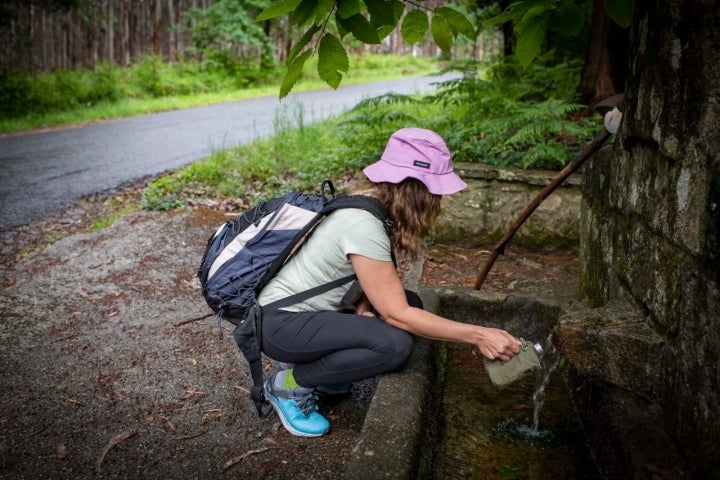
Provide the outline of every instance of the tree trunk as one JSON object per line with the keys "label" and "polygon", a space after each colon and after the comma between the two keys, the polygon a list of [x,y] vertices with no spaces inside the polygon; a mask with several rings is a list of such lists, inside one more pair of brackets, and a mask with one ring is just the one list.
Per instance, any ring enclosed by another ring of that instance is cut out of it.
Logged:
{"label": "tree trunk", "polygon": [[[508,21],[502,25],[503,42],[503,53],[506,58],[512,55],[514,51],[513,35],[513,26],[512,22]],[[501,0],[500,5],[502,12],[511,4],[510,0]]]}
{"label": "tree trunk", "polygon": [[168,56],[170,61],[174,61],[177,60],[177,56],[175,32],[174,30],[175,24],[175,12],[173,2],[173,0],[168,0],[169,18],[169,26],[170,24],[168,43],[169,43]]}
{"label": "tree trunk", "polygon": [[131,49],[131,62],[137,62],[142,56],[142,41],[143,23],[141,13],[143,11],[134,5],[132,9],[132,19],[131,30],[132,34]]}
{"label": "tree trunk", "polygon": [[122,10],[124,30],[123,33],[123,52],[122,50],[123,64],[126,66],[130,65],[130,23],[129,0],[123,0],[123,12]]}
{"label": "tree trunk", "polygon": [[111,1],[106,3],[107,9],[107,58],[110,63],[115,63],[115,54],[114,43],[115,39],[114,10],[114,6]]}
{"label": "tree trunk", "polygon": [[153,29],[153,54],[157,56],[161,54],[160,36],[161,14],[162,7],[161,0],[154,0],[154,6]]}
{"label": "tree trunk", "polygon": [[101,6],[92,6],[92,22],[90,26],[91,32],[88,38],[88,42],[87,46],[91,60],[89,61],[91,66],[97,65],[99,61],[99,51],[100,39],[102,35],[102,31],[100,21],[101,16],[100,13],[102,10]]}
{"label": "tree trunk", "polygon": [[623,87],[627,65],[628,30],[620,27],[609,19],[606,13],[603,0],[595,0],[591,29],[591,36],[581,79],[577,90],[583,102],[591,108],[598,102],[616,93],[620,93]]}
{"label": "tree trunk", "polygon": [[[41,48],[41,56],[39,68],[43,70],[47,68],[47,65],[49,61],[48,48],[47,41],[43,41]],[[43,10],[41,21],[41,31],[45,33],[48,29],[46,18],[46,14]]]}

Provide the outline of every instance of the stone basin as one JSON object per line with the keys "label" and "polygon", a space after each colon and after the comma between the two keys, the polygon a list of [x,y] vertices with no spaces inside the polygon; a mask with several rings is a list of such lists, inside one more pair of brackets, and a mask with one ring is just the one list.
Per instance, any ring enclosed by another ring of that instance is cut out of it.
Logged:
{"label": "stone basin", "polygon": [[[565,429],[573,430],[574,438],[567,437],[563,441],[572,445],[560,445],[556,436],[550,441],[524,442],[519,449],[517,436],[505,435],[493,426],[499,417],[490,418],[491,427],[480,423],[487,413],[498,410],[495,400],[503,400],[499,414],[510,419],[532,419],[535,382],[542,379],[542,372],[531,375],[500,391],[493,387],[483,369],[481,359],[471,346],[418,339],[408,367],[403,371],[382,376],[368,411],[359,440],[345,469],[345,479],[391,478],[396,479],[448,478],[486,478],[488,471],[503,475],[523,474],[525,478],[598,478],[596,469],[587,452],[575,417],[567,390],[559,372],[550,389],[560,393],[551,403]],[[523,296],[485,293],[461,288],[424,288],[420,290],[426,309],[461,321],[502,328],[527,339],[543,343],[565,312],[574,306],[552,301]],[[526,464],[529,457],[535,458],[536,466]],[[542,456],[550,450],[554,460]],[[515,468],[527,468],[526,472],[514,471]],[[563,456],[563,461],[557,462],[557,455]],[[497,455],[492,464],[487,459]],[[474,452],[480,455],[480,459],[473,458]]]}
{"label": "stone basin", "polygon": [[[369,407],[359,439],[346,466],[344,479],[367,479],[526,478],[538,480],[561,478],[585,479],[612,478],[685,478],[682,456],[666,432],[661,410],[652,400],[652,391],[658,380],[658,352],[664,345],[646,323],[643,314],[624,304],[614,304],[598,309],[588,308],[576,301],[482,292],[463,288],[420,288],[426,310],[464,322],[506,329],[516,335],[545,345],[544,370],[528,376],[499,392],[487,379],[478,350],[466,345],[418,339],[407,369],[381,377]],[[547,370],[552,371],[535,433],[528,435],[534,395]]]}

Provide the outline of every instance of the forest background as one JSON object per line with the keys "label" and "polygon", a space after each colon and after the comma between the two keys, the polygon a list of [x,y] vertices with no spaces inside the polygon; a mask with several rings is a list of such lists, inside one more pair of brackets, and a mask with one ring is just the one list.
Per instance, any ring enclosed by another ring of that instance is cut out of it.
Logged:
{"label": "forest background", "polygon": [[[0,132],[147,112],[267,94],[286,95],[290,89],[320,88],[323,81],[336,89],[341,81],[362,81],[451,70],[462,72],[462,78],[441,84],[435,94],[424,96],[389,95],[364,101],[351,111],[321,123],[305,124],[302,111],[291,111],[276,120],[276,136],[234,149],[216,152],[208,159],[157,179],[147,186],[140,206],[160,210],[211,201],[234,208],[292,188],[315,188],[324,177],[347,178],[376,155],[391,132],[403,126],[414,125],[434,129],[444,136],[456,160],[528,168],[559,168],[566,164],[600,127],[599,120],[590,116],[593,104],[616,92],[624,80],[626,28],[632,15],[633,1],[591,0],[524,0],[519,2],[474,0],[407,2],[380,0],[334,2],[311,0],[160,0],[148,1],[126,0],[5,0],[0,3],[0,42],[7,46],[0,55]],[[312,37],[318,33],[338,40],[332,55],[323,57],[323,42]],[[377,20],[386,6],[396,13],[377,26]],[[352,3],[359,14],[341,16],[342,7]]]}

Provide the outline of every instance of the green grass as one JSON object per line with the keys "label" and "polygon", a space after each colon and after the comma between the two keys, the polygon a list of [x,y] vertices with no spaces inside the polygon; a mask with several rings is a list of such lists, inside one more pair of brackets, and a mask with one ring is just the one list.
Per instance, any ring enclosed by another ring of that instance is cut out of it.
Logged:
{"label": "green grass", "polygon": [[131,205],[127,205],[114,212],[110,215],[106,217],[98,219],[92,222],[91,229],[95,231],[101,230],[110,226],[117,220],[123,216],[138,210],[136,206]]}
{"label": "green grass", "polygon": [[[232,86],[245,83],[239,78],[229,77],[220,73],[204,74],[188,66],[173,67],[150,60],[131,69],[120,69],[116,67],[106,67],[93,75],[87,71],[77,72],[59,72],[36,78],[26,88],[31,90],[29,95],[40,108],[51,109],[41,113],[31,112],[18,116],[0,115],[0,133],[9,133],[45,127],[80,124],[98,120],[104,120],[266,96],[278,96],[281,73],[275,74],[272,83],[250,85],[241,88]],[[340,85],[345,85],[392,79],[438,72],[438,66],[433,59],[408,57],[364,55],[351,57],[351,70]],[[318,77],[315,63],[310,62],[303,77],[292,91],[297,92],[329,88]],[[95,90],[106,92],[94,96],[110,96],[111,100],[90,101]],[[72,108],[57,110],[57,104],[63,104],[63,99],[67,99]],[[190,91],[193,92],[162,95],[163,91],[176,92]],[[4,93],[0,84],[0,96],[11,94],[8,88]],[[74,94],[79,100],[70,101]],[[108,84],[98,85],[102,79]]]}
{"label": "green grass", "polygon": [[[538,69],[520,76],[510,68],[494,76],[482,71],[459,82],[451,81],[433,95],[409,96],[393,94],[365,100],[348,112],[319,123],[305,124],[302,111],[281,112],[275,121],[275,136],[231,149],[215,152],[208,158],[158,179],[146,188],[142,203],[143,208],[163,210],[190,205],[202,205],[206,199],[213,199],[212,208],[243,209],[259,200],[280,195],[290,190],[316,191],[323,180],[330,177],[340,189],[361,168],[379,158],[389,136],[398,128],[414,126],[435,130],[445,139],[455,160],[524,168],[562,168],[596,132],[601,120],[573,119],[571,114],[581,107],[574,102],[572,77],[580,72],[574,65],[557,65]],[[555,80],[559,76],[565,84]]]}
{"label": "green grass", "polygon": [[384,108],[372,108],[372,115],[353,110],[324,121],[306,124],[301,107],[279,113],[274,122],[274,135],[266,139],[261,139],[230,149],[217,151],[207,158],[157,179],[146,188],[141,203],[142,208],[154,210],[167,210],[188,205],[201,205],[206,198],[230,207],[249,206],[259,200],[282,194],[294,189],[305,191],[317,191],[323,180],[330,178],[339,189],[344,189],[346,181],[358,170],[379,157],[390,134],[399,128],[411,125],[427,128],[435,128],[434,119],[443,117],[442,105],[428,105],[419,101],[420,97],[409,97],[409,104],[391,104]]}

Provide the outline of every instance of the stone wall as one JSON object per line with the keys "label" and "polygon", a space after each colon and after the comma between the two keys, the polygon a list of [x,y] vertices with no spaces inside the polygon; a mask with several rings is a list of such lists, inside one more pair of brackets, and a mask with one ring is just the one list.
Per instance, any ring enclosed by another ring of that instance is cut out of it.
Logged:
{"label": "stone wall", "polygon": [[[520,214],[553,178],[558,172],[490,167],[485,165],[457,163],[455,169],[469,187],[457,194],[443,198],[442,212],[436,230],[437,239],[444,242],[475,246],[488,246],[496,243],[503,237]],[[511,244],[545,249],[564,248],[578,249],[581,195],[580,186],[582,180],[580,174],[573,174],[540,205],[513,237]]]}
{"label": "stone wall", "polygon": [[[692,478],[720,478],[720,241],[720,21],[720,12],[711,0],[638,0],[631,35],[631,52],[623,121],[615,143],[588,162],[585,169],[581,221],[581,256],[583,260],[583,292],[594,307],[622,302],[638,312],[644,325],[643,355],[623,358],[628,371],[644,371],[656,378],[654,384],[642,391],[628,389],[601,372],[594,372],[578,364],[578,372],[586,383],[593,383],[595,399],[604,398],[597,390],[598,383],[644,400],[644,405],[659,406],[670,436],[678,442]],[[659,372],[647,372],[648,358]],[[565,340],[572,336],[567,325]]]}

